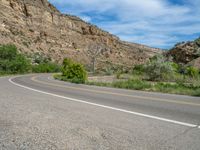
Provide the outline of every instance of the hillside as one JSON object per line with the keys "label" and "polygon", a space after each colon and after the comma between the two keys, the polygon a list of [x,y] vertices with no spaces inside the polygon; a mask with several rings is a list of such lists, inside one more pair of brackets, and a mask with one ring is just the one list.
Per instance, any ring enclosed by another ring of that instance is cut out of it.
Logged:
{"label": "hillside", "polygon": [[192,65],[198,68],[200,68],[200,38],[197,39],[193,41],[179,43],[174,46],[167,54],[168,56],[172,56],[174,61],[177,63],[188,64]]}
{"label": "hillside", "polygon": [[102,52],[101,59],[105,62],[111,62],[115,64],[119,64],[130,65],[143,63],[156,54],[161,52],[162,50],[138,44],[125,42],[122,41],[117,37],[107,32],[102,30],[95,26],[85,22],[79,18],[74,16],[62,14],[51,4],[46,0],[0,0],[0,44],[6,44],[11,43],[16,45],[22,52],[27,53],[32,53],[39,52],[49,56],[54,60],[60,62],[62,61],[64,57],[69,57],[83,63],[88,64],[90,60],[87,56],[83,51],[87,50],[87,47],[93,43],[96,42],[102,43],[106,45],[106,50]]}

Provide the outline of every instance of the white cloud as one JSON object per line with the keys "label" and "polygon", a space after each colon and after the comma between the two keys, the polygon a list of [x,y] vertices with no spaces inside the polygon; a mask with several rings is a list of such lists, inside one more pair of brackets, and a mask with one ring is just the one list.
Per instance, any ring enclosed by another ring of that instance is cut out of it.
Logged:
{"label": "white cloud", "polygon": [[92,22],[118,36],[124,40],[132,41],[147,44],[151,46],[162,47],[167,47],[171,46],[178,41],[182,39],[181,35],[188,36],[188,38],[192,35],[196,33],[200,33],[200,9],[197,7],[200,6],[200,0],[181,0],[185,1],[184,5],[176,5],[170,2],[170,0],[130,0],[69,0],[48,0],[60,8],[64,12],[71,13],[80,16],[83,20],[87,21]]}

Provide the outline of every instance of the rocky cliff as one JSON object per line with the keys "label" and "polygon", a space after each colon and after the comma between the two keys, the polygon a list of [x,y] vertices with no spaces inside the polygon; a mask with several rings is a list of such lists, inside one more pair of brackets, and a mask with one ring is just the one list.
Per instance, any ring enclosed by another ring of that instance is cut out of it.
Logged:
{"label": "rocky cliff", "polygon": [[176,63],[189,64],[194,66],[200,68],[200,38],[197,39],[193,41],[178,43],[170,50],[167,53],[168,56],[172,56],[173,59]]}
{"label": "rocky cliff", "polygon": [[52,60],[61,61],[65,57],[69,57],[74,59],[83,63],[89,63],[89,60],[87,56],[83,51],[87,50],[87,47],[91,44],[95,42],[103,43],[107,48],[103,53],[102,51],[101,60],[127,65],[142,63],[146,62],[148,58],[153,56],[156,54],[162,52],[158,49],[152,48],[143,45],[125,42],[122,41],[117,37],[102,30],[95,26],[85,22],[79,18],[74,16],[66,15],[62,14],[51,4],[46,0],[0,0],[0,44],[6,44],[10,43],[14,44],[23,52],[28,53],[39,52],[49,56],[54,59]]}

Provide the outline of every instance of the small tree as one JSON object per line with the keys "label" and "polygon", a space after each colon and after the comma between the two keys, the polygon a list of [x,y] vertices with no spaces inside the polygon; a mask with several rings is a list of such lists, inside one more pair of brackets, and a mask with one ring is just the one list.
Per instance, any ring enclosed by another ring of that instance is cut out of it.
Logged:
{"label": "small tree", "polygon": [[107,49],[105,45],[104,44],[95,42],[95,43],[92,44],[88,46],[86,53],[87,56],[91,59],[92,65],[92,72],[95,73],[96,64],[98,56],[99,58],[100,56],[103,52],[104,51]]}
{"label": "small tree", "polygon": [[0,72],[3,73],[24,73],[30,71],[31,67],[30,61],[26,58],[24,54],[20,54],[17,50],[16,46],[12,45],[0,45]]}
{"label": "small tree", "polygon": [[11,61],[11,72],[16,73],[25,73],[30,71],[31,69],[31,65],[29,60],[27,60],[27,59],[24,55],[20,54],[19,54],[17,56],[16,54],[15,60]]}

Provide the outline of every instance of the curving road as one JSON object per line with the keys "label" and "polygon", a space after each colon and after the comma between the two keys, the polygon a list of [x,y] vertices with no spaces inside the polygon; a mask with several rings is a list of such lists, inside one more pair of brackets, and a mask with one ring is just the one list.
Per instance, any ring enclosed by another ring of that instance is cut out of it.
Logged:
{"label": "curving road", "polygon": [[24,76],[12,77],[6,77],[0,78],[0,150],[30,149],[39,150],[52,149],[65,150],[78,149],[82,150],[89,149],[93,149],[134,150],[155,150],[160,149],[200,150],[200,97],[195,97],[143,92],[91,86],[72,84],[54,80],[50,74],[33,74]]}

